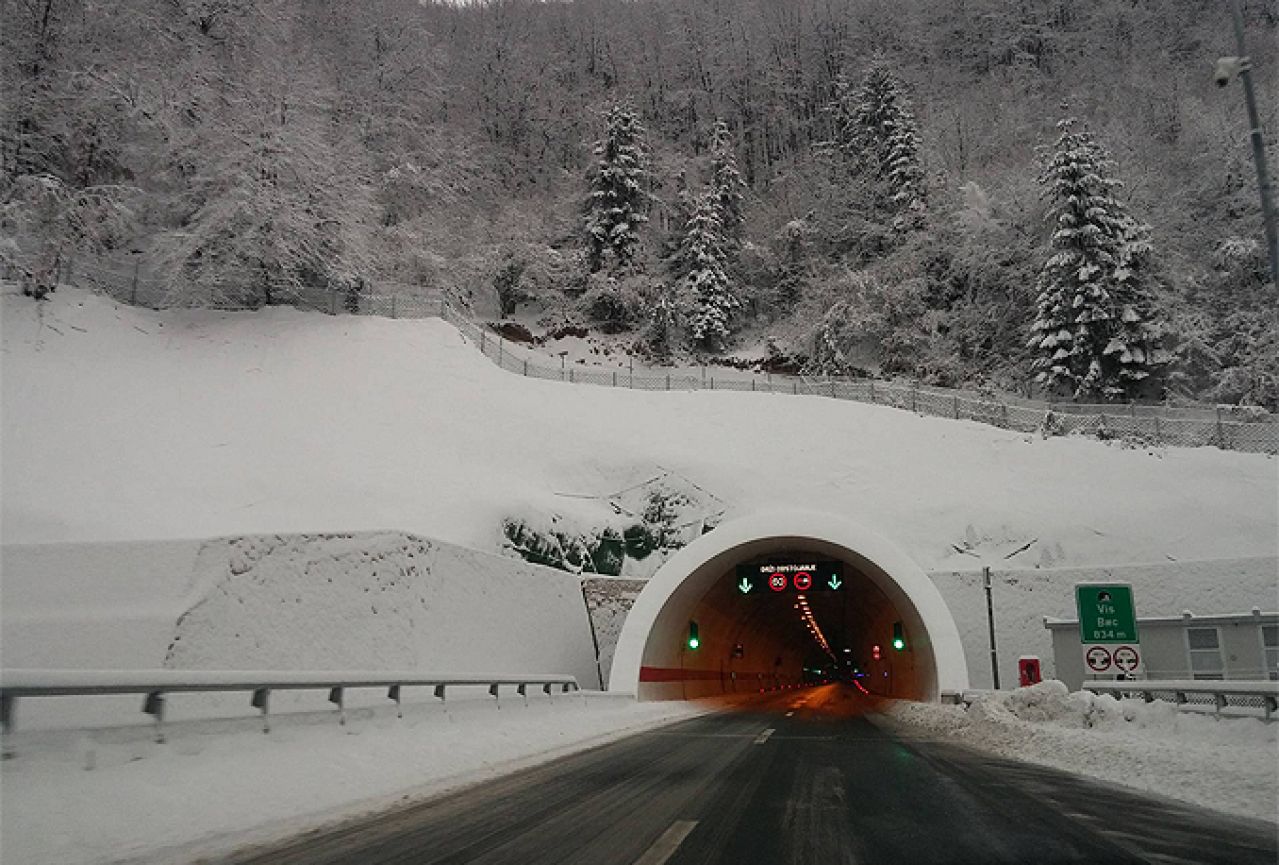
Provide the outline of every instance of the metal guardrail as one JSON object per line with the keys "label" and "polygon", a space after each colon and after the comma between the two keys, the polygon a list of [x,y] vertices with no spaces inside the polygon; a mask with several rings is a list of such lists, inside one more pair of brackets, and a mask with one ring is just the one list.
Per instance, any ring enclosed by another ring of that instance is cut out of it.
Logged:
{"label": "metal guardrail", "polygon": [[1188,695],[1199,694],[1212,696],[1217,716],[1230,705],[1230,697],[1259,699],[1265,720],[1270,721],[1279,710],[1279,681],[1258,680],[1254,681],[1194,680],[1125,680],[1121,681],[1089,681],[1083,683],[1082,688],[1097,693],[1120,694],[1141,694],[1145,702],[1154,702],[1160,694],[1171,695],[1172,701],[1178,705],[1190,703]]}
{"label": "metal guardrail", "polygon": [[396,702],[397,716],[402,717],[401,694],[406,687],[432,687],[434,696],[444,701],[449,686],[488,686],[489,694],[498,699],[500,686],[515,686],[519,695],[526,698],[528,686],[539,686],[549,696],[557,686],[564,692],[581,690],[575,676],[554,674],[436,674],[416,672],[286,671],[82,671],[21,669],[0,671],[0,730],[5,738],[4,755],[9,756],[8,738],[15,728],[16,703],[20,698],[144,694],[142,711],[155,719],[156,742],[164,743],[163,724],[166,695],[177,693],[218,692],[251,692],[250,705],[261,713],[264,734],[270,732],[269,705],[272,690],[329,690],[328,700],[336,706],[340,725],[345,723],[344,700],[346,690],[360,688],[387,688],[387,698]]}

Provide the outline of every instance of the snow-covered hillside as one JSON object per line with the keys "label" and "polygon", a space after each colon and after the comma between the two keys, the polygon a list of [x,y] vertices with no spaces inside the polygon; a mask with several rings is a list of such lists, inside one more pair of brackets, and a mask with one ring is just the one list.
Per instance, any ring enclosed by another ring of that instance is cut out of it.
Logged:
{"label": "snow-covered hillside", "polygon": [[279,308],[256,313],[156,312],[125,307],[87,292],[62,288],[43,306],[9,292],[3,298],[3,533],[5,543],[201,537],[247,533],[399,528],[482,549],[497,549],[504,516],[542,519],[553,513],[585,526],[608,516],[603,498],[668,469],[726,502],[729,517],[765,506],[795,505],[841,513],[890,537],[926,568],[973,567],[984,561],[1022,567],[1275,555],[1278,483],[1274,458],[1205,448],[1144,451],[1082,439],[1042,439],[971,423],[919,417],[899,410],[820,398],[725,392],[636,392],[525,379],[496,369],[443,321],[327,316]]}

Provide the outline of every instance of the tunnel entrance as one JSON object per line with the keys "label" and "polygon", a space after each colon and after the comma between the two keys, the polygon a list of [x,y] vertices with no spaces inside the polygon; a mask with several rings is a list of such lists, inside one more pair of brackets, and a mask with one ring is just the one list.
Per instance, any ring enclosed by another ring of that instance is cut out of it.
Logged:
{"label": "tunnel entrance", "polygon": [[935,700],[944,692],[960,692],[968,686],[967,669],[955,622],[932,582],[912,560],[881,536],[831,514],[790,511],[750,516],[722,524],[673,556],[652,578],[629,613],[620,635],[610,678],[610,689],[635,693],[639,699],[681,699],[764,690],[822,680],[853,682],[871,693],[908,699]]}

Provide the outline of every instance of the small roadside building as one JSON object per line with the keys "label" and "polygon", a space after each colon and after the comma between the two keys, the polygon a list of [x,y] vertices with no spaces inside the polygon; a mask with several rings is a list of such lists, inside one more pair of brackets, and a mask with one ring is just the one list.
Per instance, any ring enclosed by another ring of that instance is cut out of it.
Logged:
{"label": "small roadside building", "polygon": [[[1138,618],[1137,622],[1146,679],[1247,680],[1279,680],[1279,612],[1264,613],[1255,608],[1245,613],[1198,615],[1186,612],[1179,616]],[[1078,619],[1044,617],[1044,626],[1051,631],[1056,677],[1073,690],[1078,690],[1086,679],[1116,679],[1116,675],[1085,674]]]}

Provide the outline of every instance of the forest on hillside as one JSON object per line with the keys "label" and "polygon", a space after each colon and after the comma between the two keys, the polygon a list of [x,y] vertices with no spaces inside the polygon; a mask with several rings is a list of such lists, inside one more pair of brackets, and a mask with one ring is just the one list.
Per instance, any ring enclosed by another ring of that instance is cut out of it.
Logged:
{"label": "forest on hillside", "polygon": [[[83,268],[142,259],[176,306],[286,303],[298,286],[335,286],[352,299],[385,283],[459,287],[486,317],[535,314],[543,327],[591,327],[659,360],[754,350],[811,372],[905,376],[932,384],[1028,388],[1080,399],[1158,399],[1263,405],[1279,404],[1279,334],[1240,85],[1213,85],[1216,58],[1235,53],[1228,5],[1222,0],[498,0],[469,3],[311,0],[0,0],[4,100],[0,108],[0,261],[38,296],[70,256]],[[1279,169],[1278,6],[1271,0],[1241,0],[1272,173]]]}

